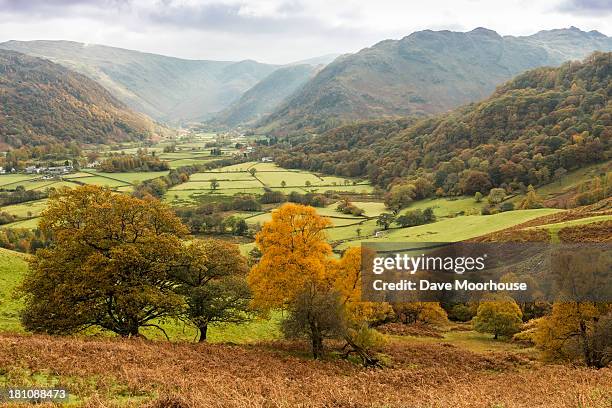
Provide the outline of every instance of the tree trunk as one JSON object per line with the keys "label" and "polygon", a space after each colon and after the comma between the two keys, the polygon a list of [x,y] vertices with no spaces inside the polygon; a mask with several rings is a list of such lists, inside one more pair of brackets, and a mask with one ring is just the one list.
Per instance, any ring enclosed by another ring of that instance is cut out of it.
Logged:
{"label": "tree trunk", "polygon": [[345,335],[344,337],[347,344],[350,348],[345,354],[345,359],[349,354],[353,353],[357,354],[362,360],[362,364],[366,367],[382,367],[382,365],[379,360],[379,359],[370,354],[367,350],[357,345],[353,341],[350,337]]}
{"label": "tree trunk", "polygon": [[586,365],[593,368],[594,364],[587,334],[587,329],[586,324],[582,319],[580,322],[580,335],[582,343],[583,353]]}
{"label": "tree trunk", "polygon": [[311,332],[312,347],[313,359],[317,359],[322,356],[323,352],[323,339],[321,334],[315,322],[310,324]]}
{"label": "tree trunk", "polygon": [[200,333],[199,340],[197,341],[202,342],[206,342],[207,338],[207,329],[208,325],[207,323],[203,323],[205,324],[201,324],[198,328]]}

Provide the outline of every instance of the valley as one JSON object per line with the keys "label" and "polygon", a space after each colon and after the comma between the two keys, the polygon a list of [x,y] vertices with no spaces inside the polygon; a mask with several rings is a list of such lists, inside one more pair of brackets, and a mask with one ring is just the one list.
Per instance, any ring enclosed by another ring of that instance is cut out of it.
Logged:
{"label": "valley", "polygon": [[[193,60],[70,41],[9,41],[0,43],[0,402],[5,387],[63,387],[71,392],[66,407],[377,407],[524,408],[608,407],[611,400],[612,303],[545,298],[546,265],[536,256],[508,266],[499,281],[529,281],[529,293],[494,292],[457,301],[369,301],[361,284],[369,253],[363,243],[518,243],[583,244],[588,250],[612,243],[612,41],[602,33],[571,28],[506,37],[484,27],[465,32],[423,30],[397,40],[384,40],[354,53],[320,57],[283,65],[251,61]],[[592,251],[582,260],[560,252],[551,260],[560,281],[585,268],[596,283],[578,282],[579,289],[606,288],[611,257]]]}

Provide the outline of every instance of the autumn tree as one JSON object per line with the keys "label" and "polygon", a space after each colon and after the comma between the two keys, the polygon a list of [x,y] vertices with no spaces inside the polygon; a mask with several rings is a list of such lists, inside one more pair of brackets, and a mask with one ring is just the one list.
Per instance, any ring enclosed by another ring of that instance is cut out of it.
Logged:
{"label": "autumn tree", "polygon": [[242,323],[250,319],[249,303],[251,298],[251,294],[246,279],[248,271],[247,260],[241,255],[237,246],[228,242],[217,240],[196,240],[186,246],[184,256],[183,267],[179,268],[172,274],[177,284],[176,291],[181,295],[185,296],[187,307],[183,316],[199,329],[199,342],[205,341],[207,337],[207,329],[211,323]]}
{"label": "autumn tree", "polygon": [[495,340],[500,336],[509,336],[519,331],[522,323],[522,314],[520,309],[514,300],[508,296],[498,295],[491,295],[478,305],[477,315],[474,319],[474,327],[476,331],[493,334]]}
{"label": "autumn tree", "polygon": [[543,350],[545,356],[551,359],[559,359],[572,361],[581,359],[587,366],[600,368],[606,366],[612,359],[612,336],[608,336],[612,331],[612,310],[609,305],[586,302],[558,302],[553,305],[551,314],[537,320],[536,329],[534,339],[536,346]]}
{"label": "autumn tree", "polygon": [[466,175],[461,179],[460,184],[460,188],[463,194],[469,195],[474,194],[477,192],[484,193],[488,191],[491,187],[492,183],[489,177],[486,173],[479,171],[468,171]]}
{"label": "autumn tree", "polygon": [[501,203],[505,198],[506,194],[505,190],[502,188],[494,188],[492,189],[491,189],[488,196],[488,200],[489,204],[494,205]]}
{"label": "autumn tree", "polygon": [[[353,335],[357,322],[362,323],[376,314],[376,307],[360,301],[360,253],[358,248],[348,250],[340,260],[333,259],[330,245],[326,241],[325,229],[331,224],[329,220],[318,215],[314,208],[296,204],[288,203],[273,212],[271,221],[266,223],[256,237],[256,243],[262,257],[252,268],[247,279],[254,296],[252,305],[265,311],[282,308],[289,310],[290,316],[285,325],[286,333],[301,333],[309,337],[313,355],[316,359],[323,354],[323,339],[327,336],[336,336],[343,327],[342,336],[352,348],[369,363],[373,361],[366,351],[356,343]],[[331,313],[343,321],[333,324],[328,320]],[[342,310],[337,310],[337,304]]]}
{"label": "autumn tree", "polygon": [[394,213],[398,213],[401,209],[406,207],[413,202],[417,195],[416,187],[412,184],[402,184],[400,185],[396,185],[392,187],[385,197],[385,203],[386,207],[393,211]]}
{"label": "autumn tree", "polygon": [[526,197],[522,201],[519,206],[519,209],[535,209],[543,207],[543,201],[537,194],[534,187],[531,185],[529,185]]}
{"label": "autumn tree", "polygon": [[573,251],[566,248],[559,248],[551,258],[553,274],[551,278],[556,288],[557,301],[553,305],[551,314],[540,319],[538,323],[535,342],[550,358],[581,359],[589,367],[604,367],[609,360],[612,344],[611,340],[601,340],[602,334],[610,331],[606,326],[610,320],[601,318],[612,313],[612,306],[609,302],[609,277],[612,261],[606,246],[582,248],[576,253],[576,247],[572,247]]}
{"label": "autumn tree", "polygon": [[391,305],[396,316],[402,323],[407,324],[421,322],[431,324],[442,324],[448,322],[448,317],[446,311],[442,308],[438,302],[405,302],[401,303],[394,303]]}
{"label": "autumn tree", "polygon": [[182,297],[175,293],[171,273],[179,265],[182,253],[181,237],[187,234],[187,230],[170,208],[156,200],[144,200],[112,192],[108,189],[95,186],[85,186],[74,189],[64,189],[52,195],[41,219],[40,228],[55,238],[51,246],[40,250],[31,258],[29,271],[21,287],[25,305],[21,320],[26,329],[37,332],[56,333],[72,333],[91,327],[99,327],[124,336],[138,336],[140,327],[157,326],[155,320],[177,315],[183,307]]}
{"label": "autumn tree", "polygon": [[298,338],[304,336],[312,340],[312,350],[314,358],[319,358],[323,352],[323,339],[341,337],[346,331],[343,305],[339,293],[335,291],[305,290],[297,295],[293,302],[288,307],[288,315],[282,320],[281,328],[284,335],[289,338]]}

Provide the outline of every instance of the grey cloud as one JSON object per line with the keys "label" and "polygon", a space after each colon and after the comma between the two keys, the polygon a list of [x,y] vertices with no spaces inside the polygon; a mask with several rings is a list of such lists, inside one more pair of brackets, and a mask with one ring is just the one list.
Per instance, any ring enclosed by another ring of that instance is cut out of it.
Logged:
{"label": "grey cloud", "polygon": [[155,24],[161,24],[174,26],[178,28],[185,27],[204,30],[214,30],[220,32],[259,34],[281,33],[285,35],[293,33],[309,33],[320,35],[333,32],[334,35],[354,35],[353,30],[341,29],[327,26],[318,19],[300,14],[303,5],[298,1],[288,1],[281,4],[278,9],[280,17],[266,16],[255,16],[241,13],[241,6],[237,4],[227,4],[187,5],[183,4],[177,5],[170,1],[166,0],[163,7],[140,11],[139,16]]}
{"label": "grey cloud", "polygon": [[559,6],[559,10],[564,12],[585,14],[590,15],[595,15],[608,14],[612,13],[612,0],[567,0]]}
{"label": "grey cloud", "polygon": [[279,3],[277,9],[279,16],[257,16],[241,13],[242,5],[238,3],[233,4],[215,3],[192,4],[179,2],[172,0],[158,0],[148,4],[127,0],[0,0],[0,14],[45,17],[68,17],[113,18],[113,11],[119,12],[126,21],[133,20],[148,26],[168,26],[174,29],[188,28],[203,31],[213,31],[225,33],[266,34],[279,34],[288,35],[297,33],[320,36],[331,35],[345,37],[355,36],[355,31],[345,28],[330,27],[316,18],[305,14],[303,0],[289,0]]}
{"label": "grey cloud", "polygon": [[25,1],[21,0],[0,0],[0,13],[11,14],[44,15],[42,16],[61,16],[70,15],[77,9],[81,9],[85,7],[91,9],[106,10],[123,6],[129,4],[130,0],[29,0]]}

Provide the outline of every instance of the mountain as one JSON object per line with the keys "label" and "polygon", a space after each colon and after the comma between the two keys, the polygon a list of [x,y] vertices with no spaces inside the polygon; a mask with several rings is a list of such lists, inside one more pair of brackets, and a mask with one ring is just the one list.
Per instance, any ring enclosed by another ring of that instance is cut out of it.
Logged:
{"label": "mountain", "polygon": [[155,128],[155,124],[143,114],[134,113],[96,82],[80,74],[71,71],[64,67],[44,59],[29,56],[12,51],[0,50],[0,145],[18,147],[24,145],[37,145],[53,142],[61,142],[104,143],[143,139],[151,136]]}
{"label": "mountain", "polygon": [[249,60],[237,62],[197,60],[189,60],[99,45],[91,45],[67,41],[10,41],[0,44],[0,48],[11,50],[38,57],[46,58],[83,74],[100,83],[115,96],[133,109],[144,113],[158,120],[175,123],[177,122],[206,119],[225,108],[240,97],[244,92],[278,67]]}
{"label": "mountain", "polygon": [[594,50],[612,50],[612,39],[598,32],[584,32],[574,28],[541,32],[527,37],[500,36],[495,32],[481,27],[469,32],[433,31],[427,30],[414,33],[400,40],[387,40],[353,54],[341,56],[322,70],[274,112],[258,123],[262,131],[272,131],[276,134],[319,132],[337,126],[341,123],[364,119],[438,113],[484,98],[494,90],[496,86],[523,71],[540,66],[557,65],[567,60],[585,57]]}
{"label": "mountain", "polygon": [[[450,112],[412,122],[400,122],[395,120],[375,121],[346,125],[312,137],[298,144],[281,142],[260,154],[273,157],[280,166],[354,177],[367,177],[373,183],[386,188],[395,184],[413,184],[404,191],[413,198],[424,198],[433,194],[448,195],[474,194],[477,190],[485,193],[492,187],[504,187],[508,192],[523,190],[530,184],[536,186],[552,182],[567,172],[598,162],[609,161],[612,157],[612,53],[596,52],[582,62],[568,62],[557,68],[542,67],[526,72],[499,87],[491,96],[478,103],[469,104]],[[586,191],[595,196],[602,187]]]}
{"label": "mountain", "polygon": [[311,65],[303,64],[301,65],[292,65],[280,68],[270,74],[242,95],[239,100],[223,111],[213,119],[212,123],[234,126],[241,124],[246,124],[258,120],[263,116],[270,113],[282,103],[282,101],[298,89],[312,77],[317,69]]}

